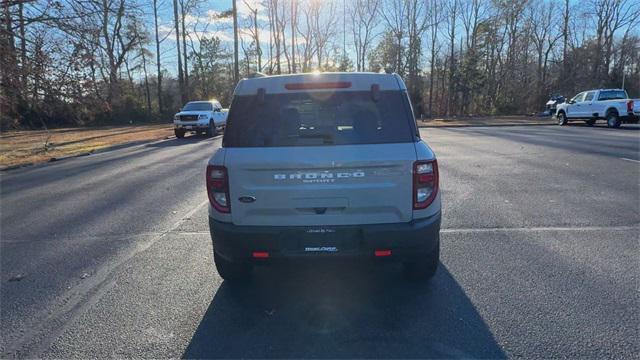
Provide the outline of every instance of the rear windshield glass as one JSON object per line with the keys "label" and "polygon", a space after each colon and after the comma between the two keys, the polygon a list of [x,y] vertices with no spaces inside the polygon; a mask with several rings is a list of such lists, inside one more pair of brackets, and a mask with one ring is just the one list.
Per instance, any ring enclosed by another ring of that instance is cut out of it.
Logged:
{"label": "rear windshield glass", "polygon": [[626,99],[627,95],[625,91],[617,90],[611,90],[607,91],[602,91],[600,92],[598,100],[605,100],[622,99]]}
{"label": "rear windshield glass", "polygon": [[212,104],[210,103],[187,103],[182,110],[183,111],[208,111],[212,110]]}
{"label": "rear windshield glass", "polygon": [[403,102],[403,93],[399,91],[380,91],[378,100],[374,102],[371,91],[341,91],[339,92],[305,92],[285,94],[266,94],[262,102],[254,95],[234,96],[230,111],[224,138],[224,147],[261,147],[306,146],[361,144],[414,142],[415,124],[407,109],[408,105]]}

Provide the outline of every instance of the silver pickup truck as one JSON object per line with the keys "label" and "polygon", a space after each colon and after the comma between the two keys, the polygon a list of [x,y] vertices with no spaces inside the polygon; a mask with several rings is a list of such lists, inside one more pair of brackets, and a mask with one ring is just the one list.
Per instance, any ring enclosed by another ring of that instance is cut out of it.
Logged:
{"label": "silver pickup truck", "polygon": [[615,128],[619,127],[622,123],[638,123],[640,116],[640,99],[629,99],[626,91],[622,89],[596,89],[582,92],[573,97],[570,101],[557,105],[556,116],[559,125],[567,125],[569,121],[580,120],[591,126],[595,124],[597,120],[606,120],[608,127]]}
{"label": "silver pickup truck", "polygon": [[226,127],[227,111],[223,109],[220,103],[214,99],[210,101],[193,101],[186,104],[179,112],[174,115],[174,132],[177,138],[183,138],[187,132],[201,133],[207,136],[213,136],[219,133]]}

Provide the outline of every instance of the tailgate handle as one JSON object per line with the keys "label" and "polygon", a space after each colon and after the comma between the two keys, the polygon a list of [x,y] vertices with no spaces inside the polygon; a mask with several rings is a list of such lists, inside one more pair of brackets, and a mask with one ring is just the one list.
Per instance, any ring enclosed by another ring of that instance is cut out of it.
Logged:
{"label": "tailgate handle", "polygon": [[332,211],[342,211],[347,208],[345,207],[307,207],[303,208],[296,208],[296,211],[297,210],[304,213],[308,213],[321,215],[326,214],[327,210]]}

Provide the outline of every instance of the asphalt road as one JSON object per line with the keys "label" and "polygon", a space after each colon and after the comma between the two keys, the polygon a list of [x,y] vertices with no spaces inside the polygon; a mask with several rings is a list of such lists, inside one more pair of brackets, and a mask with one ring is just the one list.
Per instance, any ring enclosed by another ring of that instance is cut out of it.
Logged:
{"label": "asphalt road", "polygon": [[418,285],[404,280],[396,264],[367,265],[315,263],[296,268],[260,268],[252,285],[234,288],[223,282],[214,270],[207,218],[204,166],[221,139],[189,138],[127,148],[42,166],[5,172],[0,175],[0,283],[1,357],[91,358],[96,357],[180,357],[267,358],[506,357],[637,358],[640,351],[640,127],[616,129],[582,127],[531,126],[527,127],[443,128],[421,130],[439,157],[443,198],[442,265],[432,282]]}

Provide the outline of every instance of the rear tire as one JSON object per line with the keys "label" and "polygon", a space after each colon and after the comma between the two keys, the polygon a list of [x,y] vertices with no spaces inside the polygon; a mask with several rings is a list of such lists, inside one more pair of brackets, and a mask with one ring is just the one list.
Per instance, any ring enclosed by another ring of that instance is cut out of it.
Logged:
{"label": "rear tire", "polygon": [[567,125],[568,121],[567,120],[566,114],[563,112],[559,112],[557,115],[557,117],[558,125],[563,126]]}
{"label": "rear tire", "polygon": [[174,129],[175,136],[179,139],[184,138],[186,131],[181,129]]}
{"label": "rear tire", "polygon": [[607,122],[607,126],[610,128],[619,128],[621,124],[618,114],[616,111],[611,111],[607,113],[607,118],[606,116]]}
{"label": "rear tire", "polygon": [[409,261],[404,263],[404,274],[406,278],[412,281],[426,281],[432,278],[436,273],[439,263],[440,244],[439,239],[436,248],[430,253],[420,259]]}
{"label": "rear tire", "polygon": [[252,267],[248,262],[231,262],[225,259],[220,256],[214,251],[214,260],[217,271],[220,276],[226,281],[235,283],[239,283],[248,281],[251,277]]}
{"label": "rear tire", "polygon": [[596,121],[595,119],[590,119],[585,121],[586,125],[591,126],[595,126],[593,125],[597,122]]}
{"label": "rear tire", "polygon": [[210,137],[212,137],[216,135],[216,131],[215,126],[213,121],[211,121],[210,120],[209,125],[205,133],[205,136]]}

